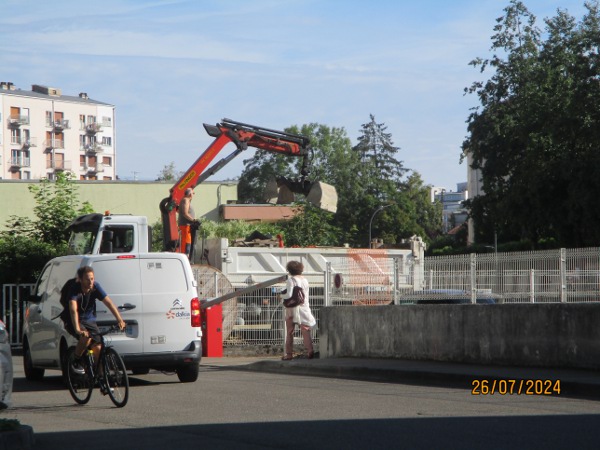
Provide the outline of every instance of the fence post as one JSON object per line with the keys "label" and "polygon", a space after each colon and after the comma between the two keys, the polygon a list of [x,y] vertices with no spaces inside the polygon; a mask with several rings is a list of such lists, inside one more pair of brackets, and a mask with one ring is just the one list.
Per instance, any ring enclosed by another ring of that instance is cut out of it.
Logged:
{"label": "fence post", "polygon": [[398,258],[393,258],[393,304],[396,305],[398,304],[398,298],[399,278],[399,268],[400,266]]}
{"label": "fence post", "polygon": [[530,301],[531,303],[535,303],[535,269],[531,269],[530,272]]}
{"label": "fence post", "polygon": [[566,249],[561,247],[560,252],[560,302],[565,303],[567,299],[567,287],[566,264]]}
{"label": "fence post", "polygon": [[477,297],[476,271],[477,265],[477,259],[475,253],[470,253],[470,277],[471,299],[471,303],[475,304]]}
{"label": "fence post", "polygon": [[331,279],[331,263],[329,260],[326,264],[326,269],[323,274],[324,276],[324,284],[323,282],[324,290],[324,306],[331,306],[331,296],[330,298],[331,290],[331,285],[330,287]]}

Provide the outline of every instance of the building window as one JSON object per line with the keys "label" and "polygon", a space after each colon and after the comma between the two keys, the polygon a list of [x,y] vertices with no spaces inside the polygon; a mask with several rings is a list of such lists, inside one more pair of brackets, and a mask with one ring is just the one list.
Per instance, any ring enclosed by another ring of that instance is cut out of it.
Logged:
{"label": "building window", "polygon": [[102,125],[105,127],[111,127],[112,125],[112,119],[113,118],[104,116],[102,119]]}
{"label": "building window", "polygon": [[21,143],[21,130],[19,129],[11,129],[11,144],[16,145],[20,145]]}
{"label": "building window", "polygon": [[90,115],[88,115],[87,118],[88,124],[95,124],[96,122],[96,116]]}
{"label": "building window", "polygon": [[46,111],[45,115],[46,125],[47,126],[53,126],[53,116],[51,111]]}
{"label": "building window", "polygon": [[86,119],[85,115],[80,114],[79,116],[80,126],[80,130],[85,130],[86,128]]}
{"label": "building window", "polygon": [[85,155],[80,155],[80,164],[81,168],[84,168],[86,164],[86,159]]}
{"label": "building window", "polygon": [[112,158],[110,157],[104,156],[102,160],[102,164],[107,167],[110,167],[112,164]]}
{"label": "building window", "polygon": [[110,137],[102,137],[102,145],[107,146],[112,146],[112,138]]}

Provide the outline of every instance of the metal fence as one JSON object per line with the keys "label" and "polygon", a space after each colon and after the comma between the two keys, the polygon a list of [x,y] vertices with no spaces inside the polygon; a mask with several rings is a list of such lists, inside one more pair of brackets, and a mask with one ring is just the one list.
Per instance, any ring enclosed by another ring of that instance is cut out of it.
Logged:
{"label": "metal fence", "polygon": [[11,342],[11,346],[19,348],[22,344],[21,338],[22,334],[23,315],[25,302],[23,301],[29,298],[35,285],[33,284],[4,284],[2,287],[2,298],[0,314],[0,319],[5,323],[10,335]]}
{"label": "metal fence", "polygon": [[459,290],[467,292],[473,302],[479,293],[483,292],[495,294],[504,303],[594,302],[600,301],[600,248],[583,248],[581,249],[562,249],[542,251],[445,256],[425,258],[423,285],[423,290]]}

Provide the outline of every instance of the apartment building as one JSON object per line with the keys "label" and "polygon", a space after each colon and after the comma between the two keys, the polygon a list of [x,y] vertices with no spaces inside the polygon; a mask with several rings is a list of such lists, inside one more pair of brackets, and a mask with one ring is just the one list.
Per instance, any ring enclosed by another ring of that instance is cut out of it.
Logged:
{"label": "apartment building", "polygon": [[86,93],[81,93],[77,96],[62,95],[61,89],[33,84],[31,91],[19,89],[9,82],[0,82],[0,179],[54,179],[59,171],[70,171],[75,175],[75,179],[86,180],[114,180],[116,176],[116,142],[115,109],[113,105],[90,99]]}
{"label": "apartment building", "polygon": [[454,192],[443,187],[432,187],[430,193],[432,202],[439,201],[442,205],[443,232],[446,233],[456,226],[464,223],[467,219],[467,213],[462,203],[469,198],[468,182],[462,182],[457,184],[457,191]]}

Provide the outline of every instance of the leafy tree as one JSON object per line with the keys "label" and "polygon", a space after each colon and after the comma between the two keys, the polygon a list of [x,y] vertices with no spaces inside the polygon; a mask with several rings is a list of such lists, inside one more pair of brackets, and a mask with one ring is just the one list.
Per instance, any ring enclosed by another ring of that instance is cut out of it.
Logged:
{"label": "leafy tree", "polygon": [[178,180],[182,175],[182,173],[177,171],[175,167],[175,163],[173,161],[162,168],[156,180],[157,181],[170,181],[174,182]]}
{"label": "leafy tree", "polygon": [[360,154],[362,176],[366,177],[369,181],[370,192],[375,195],[381,200],[385,200],[390,191],[401,189],[402,185],[402,177],[409,169],[404,168],[402,161],[395,158],[400,148],[393,145],[391,133],[386,133],[387,127],[382,123],[377,123],[374,116],[371,113],[369,122],[362,125],[361,134],[358,138],[358,143],[353,149]]}
{"label": "leafy tree", "polygon": [[44,179],[37,185],[29,185],[29,191],[33,194],[35,202],[34,211],[36,218],[32,220],[25,217],[11,216],[7,223],[7,229],[0,233],[0,273],[4,282],[33,282],[45,263],[51,258],[65,253],[67,236],[66,228],[77,215],[93,212],[91,206],[86,201],[79,207],[76,190],[70,174],[66,173],[58,173],[55,182]]}
{"label": "leafy tree", "polygon": [[[360,157],[360,171],[364,186],[361,199],[354,207],[354,211],[358,212],[360,216],[372,218],[378,207],[388,204],[392,205],[381,212],[371,224],[372,238],[381,237],[387,243],[395,244],[413,235],[418,235],[426,239],[437,235],[441,229],[441,211],[439,205],[432,204],[430,200],[430,186],[425,186],[419,174],[404,167],[402,162],[396,158],[400,148],[393,146],[392,135],[386,132],[387,126],[376,122],[374,116],[370,114],[370,121],[362,126],[359,142],[353,149]],[[362,243],[368,243],[368,230],[364,227]]]}
{"label": "leafy tree", "polygon": [[266,199],[265,190],[268,183],[275,180],[277,176],[292,176],[292,170],[291,157],[258,149],[252,157],[243,161],[245,167],[240,177],[238,184],[238,200],[242,203],[265,203]]}
{"label": "leafy tree", "polygon": [[286,246],[298,246],[302,247],[313,246],[334,246],[339,244],[339,238],[340,230],[328,220],[331,213],[326,212],[310,204],[304,204],[302,214],[297,215],[288,221],[277,223],[282,229],[282,233],[284,240]]}
{"label": "leafy tree", "polygon": [[476,241],[490,242],[495,232],[502,241],[529,241],[534,243],[555,242],[557,246],[587,246],[600,244],[600,230],[595,225],[600,219],[600,208],[595,200],[600,189],[600,153],[597,148],[600,143],[600,66],[598,62],[598,46],[600,42],[600,18],[597,1],[586,3],[587,13],[580,23],[560,9],[555,17],[546,19],[544,34],[535,25],[535,18],[520,1],[512,0],[498,21],[492,40],[493,56],[489,59],[476,59],[471,63],[483,72],[489,68],[494,72],[487,82],[475,82],[465,92],[477,95],[481,105],[472,111],[467,121],[469,134],[462,147],[464,156],[469,155],[472,161],[471,168],[480,169],[485,195],[469,200],[468,205],[477,230]]}
{"label": "leafy tree", "polygon": [[57,247],[65,243],[68,237],[67,227],[76,216],[94,211],[89,202],[84,202],[82,206],[78,208],[76,188],[72,180],[72,174],[68,173],[58,173],[55,180],[41,179],[39,185],[29,185],[29,191],[33,193],[36,204],[34,211],[36,219],[33,223],[35,229],[32,233],[32,237],[36,238],[43,242],[53,245]]}

